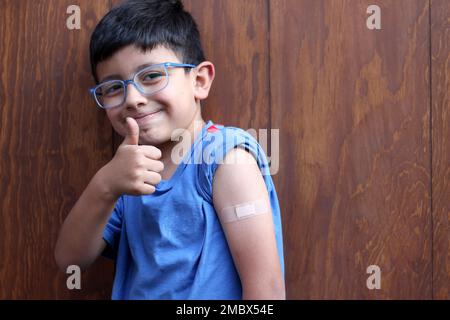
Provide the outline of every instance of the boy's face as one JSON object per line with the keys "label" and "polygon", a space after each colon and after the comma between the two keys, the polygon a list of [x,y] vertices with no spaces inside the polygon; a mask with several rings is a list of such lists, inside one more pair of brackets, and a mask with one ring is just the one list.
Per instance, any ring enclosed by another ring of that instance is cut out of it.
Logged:
{"label": "boy's face", "polygon": [[[172,132],[178,128],[188,129],[194,121],[199,119],[199,106],[196,102],[194,91],[195,85],[195,69],[186,74],[184,68],[168,68],[169,78],[169,83],[164,89],[150,96],[144,96],[130,83],[127,88],[127,96],[125,102],[120,106],[105,110],[114,128],[120,135],[125,136],[127,131],[125,124],[126,117],[134,117],[140,128],[139,140],[140,144],[158,145],[170,141]],[[157,64],[167,62],[182,63],[172,50],[159,46],[150,51],[144,52],[134,46],[130,45],[121,49],[110,58],[98,64],[97,71],[100,82],[111,75],[115,79],[125,80],[133,78],[134,74],[141,70],[140,66],[147,64]]]}

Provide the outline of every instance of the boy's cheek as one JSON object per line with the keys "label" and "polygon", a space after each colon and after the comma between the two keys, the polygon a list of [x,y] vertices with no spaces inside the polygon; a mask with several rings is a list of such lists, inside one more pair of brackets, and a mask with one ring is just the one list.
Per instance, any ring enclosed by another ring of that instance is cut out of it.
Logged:
{"label": "boy's cheek", "polygon": [[119,134],[120,136],[125,137],[125,133],[124,128],[121,127],[123,126],[119,126],[115,123],[112,123],[112,126],[115,132]]}
{"label": "boy's cheek", "polygon": [[125,135],[126,129],[125,125],[126,125],[125,119],[122,119],[119,114],[112,112],[109,110],[107,110],[107,116],[115,131],[119,134],[123,136]]}

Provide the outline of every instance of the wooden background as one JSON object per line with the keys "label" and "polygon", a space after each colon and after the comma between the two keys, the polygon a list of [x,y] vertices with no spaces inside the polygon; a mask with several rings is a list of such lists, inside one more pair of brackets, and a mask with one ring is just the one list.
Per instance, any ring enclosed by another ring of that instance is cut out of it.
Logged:
{"label": "wooden background", "polygon": [[[274,177],[282,211],[288,299],[450,299],[450,73],[449,63],[450,23],[450,2],[443,0],[184,0],[199,24],[207,57],[216,64],[217,75],[210,98],[203,105],[204,119],[248,129],[280,129],[280,169]],[[113,262],[101,258],[82,277],[82,289],[70,291],[66,287],[67,275],[57,269],[53,256],[54,245],[63,220],[95,172],[112,157],[118,141],[104,113],[96,108],[86,91],[93,83],[89,69],[88,42],[95,25],[112,6],[120,2],[115,0],[0,0],[0,195],[0,299],[109,299],[113,274]],[[382,30],[367,30],[367,8],[371,3],[381,6]],[[67,7],[73,3],[81,7],[81,30],[66,29]],[[381,290],[368,290],[366,268],[377,264],[381,270]]]}

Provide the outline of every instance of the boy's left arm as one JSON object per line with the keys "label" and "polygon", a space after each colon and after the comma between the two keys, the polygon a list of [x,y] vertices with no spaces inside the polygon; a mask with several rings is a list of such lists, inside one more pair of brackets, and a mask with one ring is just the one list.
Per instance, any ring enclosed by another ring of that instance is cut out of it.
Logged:
{"label": "boy's left arm", "polygon": [[[285,299],[285,292],[284,281],[278,255],[270,202],[263,177],[254,157],[248,152],[240,148],[236,148],[228,152],[223,162],[218,168],[215,174],[213,184],[213,203],[222,225],[235,265],[240,277],[243,291],[243,299],[249,300],[254,299]],[[242,220],[230,222],[225,222],[221,213],[223,209],[245,203],[255,201],[255,200],[264,201],[267,213],[258,215]]]}

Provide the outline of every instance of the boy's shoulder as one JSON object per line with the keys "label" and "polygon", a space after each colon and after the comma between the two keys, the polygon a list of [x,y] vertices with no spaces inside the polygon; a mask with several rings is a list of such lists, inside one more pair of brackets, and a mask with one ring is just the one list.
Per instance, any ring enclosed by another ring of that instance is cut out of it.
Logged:
{"label": "boy's shoulder", "polygon": [[[194,151],[194,155],[200,164],[198,168],[198,184],[200,192],[208,202],[212,203],[212,193],[213,177],[214,177],[219,165],[224,163],[225,156],[231,150],[238,147],[243,149],[253,155],[260,170],[266,182],[269,192],[273,188],[270,176],[270,166],[264,150],[265,142],[260,143],[257,139],[256,130],[244,130],[238,127],[224,125],[220,123],[208,123],[201,147]],[[264,135],[260,137],[265,139]]]}
{"label": "boy's shoulder", "polygon": [[240,147],[249,152],[254,156],[260,166],[264,169],[267,165],[267,160],[263,149],[255,137],[256,131],[254,135],[251,130],[246,131],[241,128],[233,126],[228,126],[218,123],[212,123],[207,129],[202,147],[203,155],[206,164],[212,164],[214,165],[221,164],[226,154],[234,148]]}
{"label": "boy's shoulder", "polygon": [[212,135],[217,134],[215,135],[230,136],[239,136],[248,137],[248,136],[252,137],[252,135],[248,133],[248,132],[241,128],[233,126],[227,126],[223,124],[219,123],[212,123],[206,130],[208,135]]}
{"label": "boy's shoulder", "polygon": [[226,152],[231,148],[236,147],[240,145],[253,145],[254,149],[258,149],[258,143],[251,133],[246,131],[241,128],[232,126],[227,126],[220,123],[213,123],[207,127],[205,136],[204,137],[203,148],[207,148],[211,150],[222,150]]}

